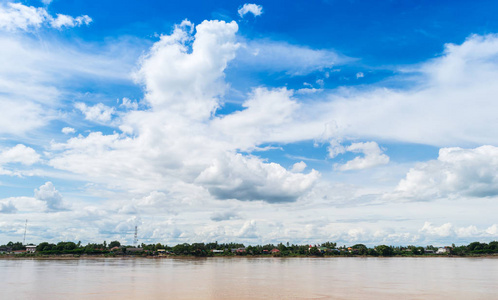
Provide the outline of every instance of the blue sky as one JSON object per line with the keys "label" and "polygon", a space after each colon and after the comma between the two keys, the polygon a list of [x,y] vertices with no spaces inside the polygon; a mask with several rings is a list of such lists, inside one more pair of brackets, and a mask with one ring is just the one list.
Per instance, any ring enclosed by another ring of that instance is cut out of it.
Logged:
{"label": "blue sky", "polygon": [[28,238],[32,242],[70,240],[119,240],[131,243],[135,224],[140,227],[140,241],[174,244],[183,242],[238,241],[250,244],[273,242],[311,243],[328,240],[346,243],[423,245],[496,240],[498,227],[492,212],[497,208],[498,186],[497,92],[498,59],[498,5],[493,1],[262,1],[255,3],[227,1],[147,1],[137,2],[48,0],[15,2],[2,0],[0,4],[0,200],[0,240],[19,240],[25,219],[29,220]]}

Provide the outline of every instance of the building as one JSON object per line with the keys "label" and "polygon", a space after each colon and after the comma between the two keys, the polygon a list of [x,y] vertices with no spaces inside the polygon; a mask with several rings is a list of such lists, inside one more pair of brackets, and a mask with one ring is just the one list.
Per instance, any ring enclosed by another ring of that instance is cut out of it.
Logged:
{"label": "building", "polygon": [[442,247],[438,249],[436,253],[437,254],[445,254],[450,253],[451,249],[450,247]]}
{"label": "building", "polygon": [[3,247],[5,248],[0,248],[0,254],[7,254],[12,252],[12,248],[8,247]]}
{"label": "building", "polygon": [[233,253],[245,253],[246,251],[247,250],[243,247],[239,248],[232,248],[231,251]]}
{"label": "building", "polygon": [[26,253],[35,253],[36,251],[36,247],[38,246],[34,245],[27,245],[26,248]]}

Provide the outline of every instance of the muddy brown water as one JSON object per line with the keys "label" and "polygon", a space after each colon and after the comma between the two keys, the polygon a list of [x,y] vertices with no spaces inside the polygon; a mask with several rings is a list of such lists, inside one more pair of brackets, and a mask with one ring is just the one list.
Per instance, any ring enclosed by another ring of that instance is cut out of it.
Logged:
{"label": "muddy brown water", "polygon": [[44,260],[0,260],[0,299],[7,299],[498,299],[498,259],[488,258],[407,258],[218,258],[196,259],[108,259]]}

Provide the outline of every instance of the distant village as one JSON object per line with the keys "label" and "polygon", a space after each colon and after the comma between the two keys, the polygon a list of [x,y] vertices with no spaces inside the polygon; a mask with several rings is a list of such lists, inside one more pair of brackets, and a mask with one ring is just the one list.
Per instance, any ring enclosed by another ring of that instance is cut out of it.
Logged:
{"label": "distant village", "polygon": [[91,243],[84,245],[72,242],[60,242],[56,244],[45,242],[36,245],[10,242],[0,246],[0,257],[48,257],[52,256],[77,257],[97,256],[110,257],[130,256],[143,257],[162,257],[187,256],[202,257],[225,256],[258,256],[281,257],[310,256],[409,256],[436,255],[445,256],[469,256],[498,255],[498,241],[488,243],[474,242],[468,245],[439,247],[429,246],[424,247],[416,246],[394,246],[380,245],[370,248],[362,244],[337,246],[336,243],[328,242],[312,245],[296,245],[287,243],[247,246],[237,243],[195,243],[191,244],[185,243],[170,247],[161,243],[153,244],[145,244],[130,246],[123,245],[118,241],[113,241],[108,244],[104,240],[101,244]]}

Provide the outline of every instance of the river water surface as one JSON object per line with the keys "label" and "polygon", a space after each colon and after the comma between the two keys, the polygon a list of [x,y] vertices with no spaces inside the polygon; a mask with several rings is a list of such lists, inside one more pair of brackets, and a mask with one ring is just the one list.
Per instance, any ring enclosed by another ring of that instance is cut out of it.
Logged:
{"label": "river water surface", "polygon": [[488,258],[449,258],[445,257],[423,258],[235,258],[180,259],[112,259],[46,260],[0,260],[0,299],[6,299],[498,299],[498,259]]}

